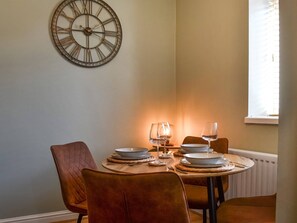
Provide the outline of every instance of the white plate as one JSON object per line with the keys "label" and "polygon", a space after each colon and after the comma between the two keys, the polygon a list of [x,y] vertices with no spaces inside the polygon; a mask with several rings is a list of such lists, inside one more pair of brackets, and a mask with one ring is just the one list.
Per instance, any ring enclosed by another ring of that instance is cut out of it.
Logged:
{"label": "white plate", "polygon": [[220,164],[223,157],[223,154],[221,153],[190,153],[188,154],[184,154],[185,159],[190,163],[193,164],[203,165],[210,164]]}
{"label": "white plate", "polygon": [[[189,151],[186,150],[182,148],[181,147],[180,152],[184,154],[191,153],[206,153],[207,152],[207,148],[204,150],[199,151],[201,152]],[[209,152],[212,153],[213,151],[213,149],[209,149]]]}
{"label": "white plate", "polygon": [[112,158],[118,159],[121,160],[136,160],[145,159],[151,157],[151,154],[149,153],[142,155],[132,157],[128,157],[122,156],[116,153],[114,153],[113,155],[112,153]]}
{"label": "white plate", "polygon": [[206,144],[183,144],[182,143],[181,148],[184,150],[188,152],[207,152],[208,148],[208,145]]}
{"label": "white plate", "polygon": [[116,153],[118,154],[122,157],[139,157],[143,155],[146,155],[148,153],[148,149],[147,148],[143,148],[137,147],[135,148],[119,148],[115,149]]}
{"label": "white plate", "polygon": [[227,162],[227,160],[223,158],[221,158],[220,162],[216,164],[192,164],[189,162],[184,158],[182,159],[181,159],[180,163],[185,166],[195,168],[211,168],[224,166]]}

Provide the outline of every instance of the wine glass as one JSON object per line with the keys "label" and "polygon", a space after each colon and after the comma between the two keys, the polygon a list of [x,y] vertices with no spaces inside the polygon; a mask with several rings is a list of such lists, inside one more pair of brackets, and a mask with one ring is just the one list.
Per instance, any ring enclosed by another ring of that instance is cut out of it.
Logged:
{"label": "wine glass", "polygon": [[164,147],[163,151],[165,157],[167,153],[166,147],[166,144],[170,142],[169,141],[172,136],[172,131],[169,123],[167,122],[161,122],[161,128],[158,130],[160,130],[159,132],[161,140],[162,138],[163,143],[162,143]]}
{"label": "wine glass", "polygon": [[157,156],[156,160],[151,163],[154,165],[163,165],[167,164],[165,163],[159,159],[159,147],[162,141],[166,143],[166,139],[167,141],[168,139],[166,135],[168,135],[168,127],[169,129],[169,133],[170,131],[169,123],[167,122],[159,122],[157,123],[152,123],[151,126],[149,138],[149,141],[154,145],[156,145],[157,155]]}
{"label": "wine glass", "polygon": [[210,150],[210,145],[211,141],[213,141],[217,140],[218,134],[218,130],[217,132],[218,126],[217,122],[207,122],[204,127],[204,128],[202,132],[202,138],[207,141],[208,141],[208,152],[207,150],[208,154]]}

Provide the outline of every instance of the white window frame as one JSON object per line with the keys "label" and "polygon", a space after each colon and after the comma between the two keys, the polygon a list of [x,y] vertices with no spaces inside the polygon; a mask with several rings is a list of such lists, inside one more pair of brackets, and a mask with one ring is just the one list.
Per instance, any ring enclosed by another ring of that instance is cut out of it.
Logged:
{"label": "white window frame", "polygon": [[244,120],[245,123],[262,124],[278,124],[278,111],[279,89],[279,25],[278,0],[249,0],[249,94],[248,115]]}

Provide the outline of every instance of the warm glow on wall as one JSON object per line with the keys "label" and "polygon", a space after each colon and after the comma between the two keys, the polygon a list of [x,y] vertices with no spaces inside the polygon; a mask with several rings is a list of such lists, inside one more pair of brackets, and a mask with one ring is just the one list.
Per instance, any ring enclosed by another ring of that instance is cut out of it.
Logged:
{"label": "warm glow on wall", "polygon": [[201,130],[202,126],[201,126],[195,122],[193,120],[190,116],[186,116],[185,114],[185,116],[177,118],[177,122],[175,130],[176,134],[176,138],[179,143],[182,143],[183,139],[187,136],[200,136],[201,134]]}

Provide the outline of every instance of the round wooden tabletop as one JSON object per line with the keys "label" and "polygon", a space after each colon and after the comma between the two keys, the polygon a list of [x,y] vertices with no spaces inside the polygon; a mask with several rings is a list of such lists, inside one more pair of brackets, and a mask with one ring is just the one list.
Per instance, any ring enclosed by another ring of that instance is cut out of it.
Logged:
{"label": "round wooden tabletop", "polygon": [[[149,165],[149,162],[141,161],[128,161],[126,162],[121,160],[118,162],[114,160],[108,158],[102,161],[102,166],[106,169],[114,172],[131,173],[145,173],[152,172],[171,171],[175,171],[177,174],[182,175],[183,178],[196,176],[197,177],[210,177],[219,176],[230,175],[246,171],[252,167],[254,163],[251,159],[244,157],[232,154],[224,154],[227,164],[221,167],[213,168],[195,168],[183,166],[180,162],[183,157],[179,156],[175,156],[172,154],[170,158],[164,159],[160,159],[167,164],[163,166],[155,166]],[[156,156],[156,152],[151,152],[152,156]]]}

